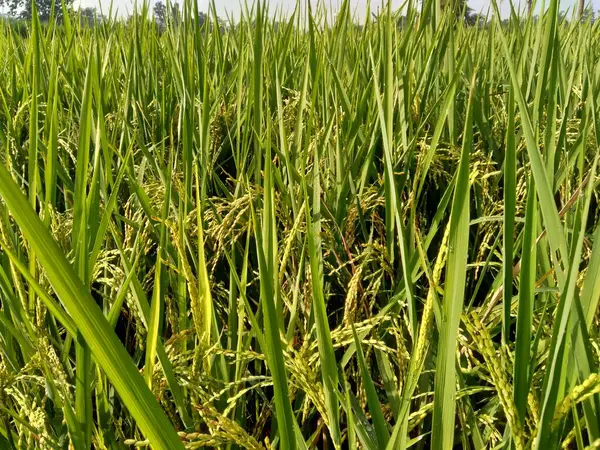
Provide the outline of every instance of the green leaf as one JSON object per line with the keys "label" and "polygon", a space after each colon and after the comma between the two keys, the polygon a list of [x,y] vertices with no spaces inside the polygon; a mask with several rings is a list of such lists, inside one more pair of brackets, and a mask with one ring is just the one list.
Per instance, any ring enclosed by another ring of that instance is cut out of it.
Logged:
{"label": "green leaf", "polygon": [[386,420],[384,417],[379,399],[375,387],[365,360],[362,348],[354,326],[352,328],[354,341],[356,348],[356,353],[365,391],[370,414],[373,422],[377,443],[377,448],[385,449],[390,438]]}
{"label": "green leaf", "polygon": [[432,439],[433,449],[448,450],[453,447],[456,403],[456,352],[458,328],[464,302],[467,258],[469,245],[469,202],[470,196],[469,175],[469,156],[473,147],[472,121],[474,102],[475,77],[472,77],[463,135],[463,141],[457,179],[452,204],[444,292],[441,315],[440,336],[438,343],[432,431]]}
{"label": "green leaf", "polygon": [[154,448],[167,450],[184,447],[162,409],[145,384],[143,378],[133,364],[125,349],[111,328],[89,292],[36,214],[31,208],[4,166],[0,166],[0,195],[38,258],[39,262],[45,271],[49,282],[75,323],[79,331],[88,345],[95,361],[103,370],[144,434],[152,443]]}

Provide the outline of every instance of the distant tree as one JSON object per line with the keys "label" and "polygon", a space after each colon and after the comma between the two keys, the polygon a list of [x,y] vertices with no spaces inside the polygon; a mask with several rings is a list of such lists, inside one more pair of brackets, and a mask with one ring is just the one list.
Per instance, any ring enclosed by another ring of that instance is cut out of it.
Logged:
{"label": "distant tree", "polygon": [[477,22],[477,15],[473,9],[468,6],[467,0],[458,0],[456,10],[457,18],[462,19],[469,25],[475,25]]}
{"label": "distant tree", "polygon": [[165,3],[160,0],[155,3],[153,10],[153,13],[156,23],[160,29],[165,29],[167,25],[169,16],[171,19],[172,23],[176,24],[181,21],[181,15],[180,8],[178,3],[171,3],[169,9]]}
{"label": "distant tree", "polygon": [[580,0],[579,9],[580,7],[579,13],[579,17],[580,21],[585,22],[590,21],[593,23],[595,20],[595,13],[593,7],[592,2],[588,3],[588,5],[584,7],[583,8],[582,1]]}
{"label": "distant tree", "polygon": [[[31,19],[31,0],[0,0],[0,7],[4,6],[8,8],[9,16],[16,17],[23,19]],[[48,21],[50,17],[53,5],[54,3],[54,16],[58,21],[62,21],[62,4],[61,0],[36,0],[36,7],[39,17],[42,22]],[[73,0],[64,0],[68,10],[73,3]]]}
{"label": "distant tree", "polygon": [[443,10],[448,9],[452,10],[456,16],[458,20],[464,20],[467,24],[471,25],[475,25],[477,22],[477,16],[472,8],[468,6],[467,0],[441,0],[441,6]]}
{"label": "distant tree", "polygon": [[[566,11],[559,11],[558,16],[558,21],[561,22],[569,22],[569,16],[568,16]],[[572,18],[572,14],[571,12],[571,16]]]}
{"label": "distant tree", "polygon": [[21,4],[21,0],[0,0],[0,7],[6,7],[8,10],[8,16],[15,17],[17,14],[22,5]]}
{"label": "distant tree", "polygon": [[143,15],[138,12],[134,12],[128,16],[125,22],[126,26],[131,27],[133,27],[135,19],[136,21],[137,19],[138,23],[144,19]]}
{"label": "distant tree", "polygon": [[167,17],[167,10],[166,6],[161,0],[155,3],[153,10],[155,21],[159,28],[163,29],[166,25]]}
{"label": "distant tree", "polygon": [[216,24],[214,20],[213,21],[213,16],[201,11],[200,10],[196,21],[192,16],[192,22],[201,27],[207,23],[211,30],[213,26],[217,26],[223,31],[225,28],[226,23],[223,19],[217,16],[216,19]]}
{"label": "distant tree", "polygon": [[[36,0],[36,7],[40,21],[47,22],[50,18],[52,9],[54,3],[54,17],[61,23],[63,15],[62,2],[59,0]],[[21,0],[24,8],[20,16],[24,19],[31,19],[31,1],[27,0]],[[64,0],[68,10],[72,8],[73,0]]]}
{"label": "distant tree", "polygon": [[85,7],[80,9],[76,12],[79,14],[82,24],[92,25],[96,25],[102,23],[105,18],[98,12],[96,8],[92,7]]}
{"label": "distant tree", "polygon": [[209,21],[209,18],[207,14],[203,12],[199,12],[197,20],[198,25],[201,26],[205,23]]}
{"label": "distant tree", "polygon": [[[178,3],[174,2],[167,5],[161,0],[158,0],[154,5],[153,10],[153,14],[157,27],[163,30],[168,26],[169,21],[173,24],[179,24],[183,19],[183,15]],[[203,26],[206,22],[211,28],[214,24],[213,17],[204,12],[200,11],[197,18],[192,17],[188,17],[185,19],[199,26]],[[225,27],[225,21],[218,17],[216,18],[217,26],[224,30]]]}

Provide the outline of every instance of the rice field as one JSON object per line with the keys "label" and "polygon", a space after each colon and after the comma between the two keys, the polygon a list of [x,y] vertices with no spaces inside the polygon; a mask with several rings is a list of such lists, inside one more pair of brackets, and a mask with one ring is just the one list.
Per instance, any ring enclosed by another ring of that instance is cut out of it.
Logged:
{"label": "rice field", "polygon": [[600,141],[600,22],[565,20],[554,0],[541,17],[514,15],[501,21],[496,3],[476,27],[466,23],[458,9],[437,0],[409,1],[400,12],[388,5],[359,24],[348,0],[335,16],[324,3],[300,2],[294,14],[267,14],[266,3],[245,4],[241,16],[217,18],[214,4],[201,25],[197,4],[187,0],[163,28],[154,19],[147,3],[129,21],[110,19],[91,27],[71,13],[42,24],[33,8],[32,23],[20,29],[0,18],[0,449],[284,449],[583,449],[600,447],[600,349],[598,304],[600,297],[599,145]]}

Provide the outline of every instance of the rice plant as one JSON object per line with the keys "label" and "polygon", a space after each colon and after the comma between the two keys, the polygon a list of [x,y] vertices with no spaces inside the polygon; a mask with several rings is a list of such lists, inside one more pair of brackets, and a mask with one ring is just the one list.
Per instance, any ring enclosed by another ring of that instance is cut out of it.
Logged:
{"label": "rice plant", "polygon": [[600,142],[600,25],[592,21],[562,20],[556,0],[538,17],[513,15],[502,21],[497,4],[473,26],[465,21],[455,5],[437,0],[409,1],[397,12],[388,5],[359,23],[349,0],[333,15],[327,3],[299,2],[294,13],[270,15],[265,1],[243,5],[241,15],[218,19],[214,3],[201,22],[197,3],[187,0],[163,28],[152,17],[145,2],[127,22],[115,16],[91,25],[63,7],[60,20],[39,21],[34,3],[29,25],[0,22],[0,446],[9,449],[268,449],[579,449],[600,447],[600,349],[598,303],[600,296],[599,146]]}

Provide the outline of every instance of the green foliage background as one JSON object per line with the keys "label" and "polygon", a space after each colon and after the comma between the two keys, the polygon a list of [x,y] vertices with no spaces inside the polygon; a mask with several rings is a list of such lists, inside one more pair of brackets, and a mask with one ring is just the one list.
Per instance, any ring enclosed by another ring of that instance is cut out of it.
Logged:
{"label": "green foliage background", "polygon": [[442,9],[439,3],[409,4],[402,17],[389,9],[359,26],[354,23],[348,1],[333,20],[324,4],[310,9],[303,2],[292,17],[267,17],[264,3],[248,4],[240,18],[222,22],[212,10],[202,17],[191,1],[159,24],[149,19],[148,4],[127,22],[104,20],[93,25],[63,11],[63,22],[34,20],[20,32],[7,22],[0,22],[0,448],[152,448],[159,449],[215,447],[228,449],[295,448],[401,449],[406,448],[585,448],[600,443],[597,313],[600,290],[598,180],[600,33],[597,23],[560,21],[556,0],[539,20],[514,16],[501,24],[496,14],[472,27],[458,7]]}

